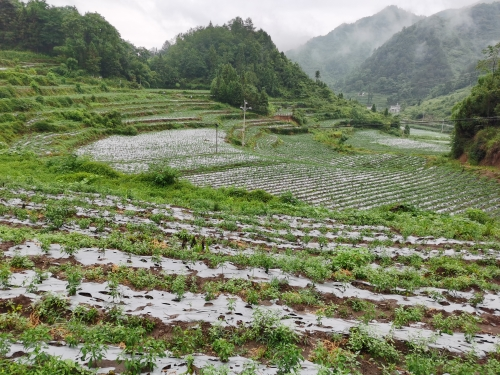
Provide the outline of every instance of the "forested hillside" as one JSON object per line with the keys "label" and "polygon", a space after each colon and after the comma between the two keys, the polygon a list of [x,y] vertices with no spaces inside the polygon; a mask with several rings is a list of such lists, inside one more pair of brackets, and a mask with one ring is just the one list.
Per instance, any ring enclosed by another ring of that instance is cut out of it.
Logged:
{"label": "forested hillside", "polygon": [[305,99],[313,96],[320,101],[333,102],[335,98],[332,92],[322,82],[310,80],[297,63],[292,63],[284,54],[279,52],[268,34],[264,31],[255,29],[250,19],[244,20],[238,17],[221,26],[215,26],[210,23],[207,27],[198,27],[178,36],[174,44],[151,59],[151,66],[158,74],[159,81],[166,87],[180,87],[188,84],[193,88],[212,88],[212,94],[222,101],[235,105],[243,102],[243,95],[256,107],[260,101],[265,108],[266,95],[277,97],[300,97]]}
{"label": "forested hillside", "polygon": [[306,73],[311,77],[315,77],[316,71],[319,71],[323,81],[335,88],[339,87],[339,81],[342,82],[345,76],[361,65],[373,52],[397,32],[423,18],[406,11],[395,6],[389,6],[373,16],[363,18],[352,24],[343,24],[324,36],[315,37],[302,46],[286,53],[289,58],[299,63]]}
{"label": "forested hillside", "polygon": [[121,76],[131,81],[136,81],[147,86],[155,81],[154,74],[150,70],[147,64],[148,51],[143,48],[137,48],[121,38],[119,32],[100,15],[96,13],[87,13],[82,16],[74,6],[56,7],[48,5],[44,0],[35,0],[24,3],[18,0],[0,0],[0,49],[9,49],[26,50],[60,57],[64,63],[59,70],[60,74],[74,73],[80,69],[90,74],[105,77]]}
{"label": "forested hillside", "polygon": [[478,66],[488,73],[479,78],[478,84],[472,89],[472,94],[454,107],[453,117],[456,122],[452,145],[453,156],[459,158],[465,154],[468,160],[474,164],[480,163],[500,166],[500,73],[498,69],[500,54],[500,42],[494,46],[489,46],[485,51],[486,59],[481,61]]}
{"label": "forested hillside", "polygon": [[344,85],[345,91],[370,91],[390,95],[390,101],[413,103],[425,97],[432,92],[436,95],[441,95],[466,86],[475,81],[477,75],[474,69],[477,61],[481,56],[481,52],[488,44],[496,44],[500,39],[500,1],[489,4],[479,4],[475,6],[456,10],[448,10],[422,20],[398,33],[374,52],[372,56],[365,61],[358,70],[347,78]]}
{"label": "forested hillside", "polygon": [[96,13],[81,15],[75,7],[57,7],[48,5],[44,0],[32,0],[26,3],[16,0],[0,0],[0,49],[30,51],[51,56],[61,63],[52,69],[54,74],[73,78],[87,74],[94,76],[124,78],[137,87],[142,87],[207,89],[211,88],[216,99],[234,105],[241,105],[244,96],[257,112],[265,113],[269,112],[267,96],[292,98],[302,98],[307,107],[334,103],[337,99],[330,89],[319,80],[314,81],[308,77],[296,63],[292,63],[284,54],[279,52],[266,31],[255,29],[250,18],[244,21],[238,17],[221,26],[199,27],[178,35],[173,44],[166,42],[160,51],[150,51],[135,46],[121,38],[119,32],[100,15]]}

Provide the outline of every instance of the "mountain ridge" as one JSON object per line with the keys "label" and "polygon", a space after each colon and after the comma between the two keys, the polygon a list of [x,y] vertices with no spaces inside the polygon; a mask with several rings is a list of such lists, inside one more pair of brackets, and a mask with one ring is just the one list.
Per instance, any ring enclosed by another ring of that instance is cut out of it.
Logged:
{"label": "mountain ridge", "polygon": [[380,46],[393,35],[404,27],[411,25],[424,17],[415,15],[394,5],[385,8],[373,16],[365,17],[353,23],[344,23],[325,35],[313,38],[299,48],[285,52],[288,57],[298,63],[310,77],[314,77],[317,70],[319,70],[323,81],[331,86],[335,86],[336,81],[343,76],[348,74],[362,63],[376,48]]}
{"label": "mountain ridge", "polygon": [[434,90],[440,94],[445,94],[470,84],[471,77],[476,78],[475,66],[482,55],[482,50],[488,46],[496,44],[500,39],[500,1],[487,4],[483,3],[470,7],[445,10],[422,20],[400,31],[378,48],[361,64],[359,68],[348,76],[342,88],[347,91],[371,91],[391,95],[392,101],[415,100],[426,97]]}

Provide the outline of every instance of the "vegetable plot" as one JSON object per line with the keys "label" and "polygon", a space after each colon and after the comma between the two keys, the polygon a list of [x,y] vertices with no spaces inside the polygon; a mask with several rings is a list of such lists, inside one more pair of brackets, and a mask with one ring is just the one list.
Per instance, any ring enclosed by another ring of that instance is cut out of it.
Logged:
{"label": "vegetable plot", "polygon": [[136,374],[192,373],[213,374],[322,374],[332,368],[355,374],[386,374],[387,367],[412,372],[416,361],[425,363],[429,371],[440,374],[457,370],[471,374],[498,373],[500,365],[496,358],[500,304],[498,292],[500,249],[497,242],[479,242],[456,239],[404,236],[382,225],[349,225],[327,218],[310,218],[281,215],[240,216],[211,212],[202,213],[167,205],[94,194],[50,194],[26,190],[0,189],[0,248],[4,256],[0,264],[0,319],[1,355],[14,362],[0,361],[1,366],[9,366],[12,374],[35,369],[60,368],[74,359],[81,372]]}

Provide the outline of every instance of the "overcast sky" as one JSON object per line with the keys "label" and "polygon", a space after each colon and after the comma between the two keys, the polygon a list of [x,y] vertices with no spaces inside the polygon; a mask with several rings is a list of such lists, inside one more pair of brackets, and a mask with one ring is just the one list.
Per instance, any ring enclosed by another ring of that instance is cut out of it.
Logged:
{"label": "overcast sky", "polygon": [[445,9],[462,7],[479,2],[478,0],[288,0],[254,0],[250,1],[228,0],[54,0],[46,0],[49,4],[58,6],[73,5],[82,13],[97,12],[106,18],[120,32],[122,37],[135,45],[149,48],[162,46],[164,41],[172,39],[178,34],[197,26],[206,26],[211,20],[214,25],[221,25],[239,15],[244,19],[251,17],[256,28],[261,28],[268,32],[279,49],[285,51],[299,46],[312,37],[326,34],[342,23],[351,23],[361,18],[372,15],[389,5],[395,5],[419,15],[430,15]]}

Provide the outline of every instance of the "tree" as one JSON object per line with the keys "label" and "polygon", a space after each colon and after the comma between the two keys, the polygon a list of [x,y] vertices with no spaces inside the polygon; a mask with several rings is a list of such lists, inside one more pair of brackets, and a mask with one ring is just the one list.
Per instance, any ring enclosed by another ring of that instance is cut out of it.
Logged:
{"label": "tree", "polygon": [[211,94],[218,100],[238,107],[244,99],[243,85],[241,83],[241,79],[233,66],[229,64],[224,64],[219,70],[211,85]]}
{"label": "tree", "polygon": [[485,59],[478,62],[477,69],[485,72],[489,72],[495,74],[499,62],[500,56],[500,42],[494,46],[489,45],[487,48],[482,51]]}
{"label": "tree", "polygon": [[320,71],[318,69],[315,73],[316,82],[317,81],[319,81],[321,77]]}
{"label": "tree", "polygon": [[85,65],[85,69],[90,73],[93,75],[97,74],[101,71],[100,66],[101,58],[98,53],[97,49],[94,44],[95,43],[91,42],[87,49]]}
{"label": "tree", "polygon": [[4,48],[8,48],[12,46],[15,42],[15,37],[17,33],[18,24],[17,22],[18,12],[22,5],[16,0],[0,0],[0,47]]}
{"label": "tree", "polygon": [[373,112],[377,112],[376,106],[374,103],[371,108],[372,113]]}
{"label": "tree", "polygon": [[410,126],[407,124],[406,123],[404,130],[404,135],[409,136],[410,134]]}
{"label": "tree", "polygon": [[71,72],[77,69],[78,67],[78,62],[76,59],[69,57],[66,61],[66,65],[67,69]]}

